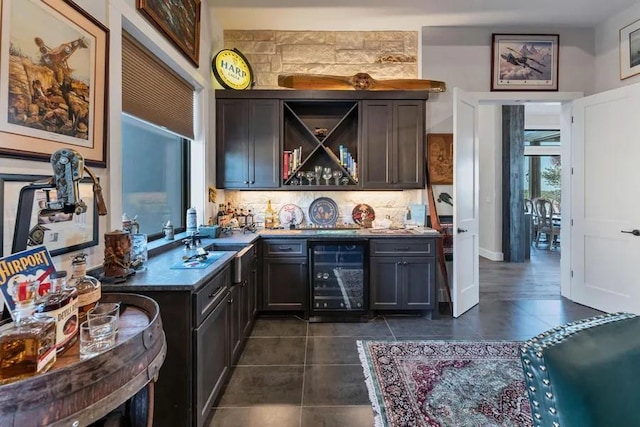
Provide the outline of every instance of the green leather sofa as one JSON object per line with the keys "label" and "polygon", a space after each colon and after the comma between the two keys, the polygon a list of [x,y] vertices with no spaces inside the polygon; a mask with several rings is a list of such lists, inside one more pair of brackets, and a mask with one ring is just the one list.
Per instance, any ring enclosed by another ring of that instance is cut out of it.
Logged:
{"label": "green leather sofa", "polygon": [[640,317],[627,313],[614,313],[585,319],[554,328],[525,342],[521,349],[521,359],[531,406],[534,427],[640,427]]}

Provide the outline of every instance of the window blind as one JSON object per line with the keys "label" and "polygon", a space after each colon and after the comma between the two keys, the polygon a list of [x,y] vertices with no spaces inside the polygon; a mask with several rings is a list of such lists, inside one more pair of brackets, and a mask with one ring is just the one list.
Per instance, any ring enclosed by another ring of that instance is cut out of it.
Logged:
{"label": "window blind", "polygon": [[130,35],[123,32],[122,77],[122,97],[123,111],[142,120],[167,129],[188,139],[194,139],[193,125],[194,121],[194,87],[178,75],[138,42]]}

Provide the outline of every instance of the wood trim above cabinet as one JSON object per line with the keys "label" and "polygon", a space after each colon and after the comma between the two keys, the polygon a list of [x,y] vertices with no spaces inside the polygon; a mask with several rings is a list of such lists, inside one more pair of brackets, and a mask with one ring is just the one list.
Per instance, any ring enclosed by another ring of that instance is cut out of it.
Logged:
{"label": "wood trim above cabinet", "polygon": [[291,99],[300,99],[319,100],[323,99],[344,100],[384,99],[393,100],[429,100],[429,91],[377,91],[355,90],[245,90],[241,91],[229,90],[215,90],[215,99],[278,99],[282,100]]}

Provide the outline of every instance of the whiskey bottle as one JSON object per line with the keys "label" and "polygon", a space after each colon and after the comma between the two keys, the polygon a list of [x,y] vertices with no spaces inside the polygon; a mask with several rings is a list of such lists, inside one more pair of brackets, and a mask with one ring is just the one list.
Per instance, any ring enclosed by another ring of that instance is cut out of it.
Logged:
{"label": "whiskey bottle", "polygon": [[51,282],[51,286],[49,290],[39,301],[39,305],[36,311],[43,316],[52,317],[56,323],[56,331],[55,344],[57,354],[60,354],[69,348],[77,341],[79,320],[78,317],[78,294],[77,289],[66,287],[67,271],[56,271],[49,276]]}
{"label": "whiskey bottle", "polygon": [[265,211],[264,218],[264,227],[267,229],[274,228],[275,212],[272,207],[270,198],[268,201],[267,207]]}
{"label": "whiskey bottle", "polygon": [[96,278],[86,275],[86,254],[82,253],[74,257],[72,263],[72,276],[68,283],[69,287],[76,288],[78,295],[78,305],[79,325],[86,320],[86,313],[91,309],[96,306],[101,297],[101,284]]}
{"label": "whiskey bottle", "polygon": [[35,281],[19,282],[15,281],[8,284],[10,293],[15,301],[16,308],[13,314],[15,320],[11,328],[0,334],[0,385],[9,383],[45,372],[52,367],[56,360],[55,340],[56,332],[55,321],[50,317],[34,315],[36,295],[39,283]]}

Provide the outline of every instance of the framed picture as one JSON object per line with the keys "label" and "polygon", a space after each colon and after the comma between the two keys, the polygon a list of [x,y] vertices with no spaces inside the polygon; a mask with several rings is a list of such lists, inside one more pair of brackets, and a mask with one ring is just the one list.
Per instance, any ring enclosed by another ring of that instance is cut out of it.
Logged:
{"label": "framed picture", "polygon": [[427,163],[429,178],[429,183],[433,185],[442,184],[453,185],[453,133],[431,133],[427,135]]}
{"label": "framed picture", "polygon": [[[89,178],[85,178],[79,184],[80,197],[87,204],[87,212],[78,215],[53,212],[46,208],[44,203],[47,197],[47,190],[39,189],[35,191],[28,224],[24,225],[29,231],[29,239],[18,246],[17,250],[28,249],[33,246],[44,245],[52,256],[58,255],[92,246],[98,245],[98,218],[96,202],[93,191],[93,181]],[[50,176],[8,174],[0,174],[0,210],[2,214],[2,222],[0,222],[0,237],[2,241],[0,248],[0,256],[5,256],[12,253],[20,192],[22,188],[34,182],[47,180]],[[55,200],[55,189],[49,192],[50,200]]]}
{"label": "framed picture", "polygon": [[558,91],[558,67],[559,35],[555,34],[492,34],[491,91]]}
{"label": "framed picture", "polygon": [[69,0],[0,0],[1,15],[0,56],[0,155],[29,160],[49,161],[51,153],[66,146],[80,152],[88,165],[106,167],[107,121],[108,29]]}
{"label": "framed picture", "polygon": [[620,30],[620,41],[619,45],[620,59],[620,78],[625,79],[640,73],[640,19],[630,24]]}
{"label": "framed picture", "polygon": [[198,68],[199,62],[200,15],[200,0],[174,0],[170,1],[160,0],[136,0],[138,9],[142,11],[152,24],[157,28]]}

